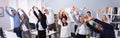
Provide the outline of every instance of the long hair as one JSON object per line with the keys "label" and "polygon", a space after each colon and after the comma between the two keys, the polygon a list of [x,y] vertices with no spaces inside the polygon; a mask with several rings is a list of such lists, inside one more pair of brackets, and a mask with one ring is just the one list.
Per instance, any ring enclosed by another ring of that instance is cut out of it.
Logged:
{"label": "long hair", "polygon": [[[65,26],[62,20],[63,20],[64,17],[66,21],[67,19],[66,15],[65,17],[64,15],[62,18],[61,16],[61,21],[63,26]],[[65,24],[68,25],[68,23]]]}

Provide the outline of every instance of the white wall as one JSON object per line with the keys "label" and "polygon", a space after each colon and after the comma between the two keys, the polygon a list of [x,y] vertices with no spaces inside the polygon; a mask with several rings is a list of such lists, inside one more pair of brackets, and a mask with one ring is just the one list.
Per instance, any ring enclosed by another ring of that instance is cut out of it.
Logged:
{"label": "white wall", "polygon": [[[2,27],[4,29],[10,29],[10,20],[9,22],[10,19],[8,15],[7,15],[5,11],[4,12],[4,17],[0,17],[0,27]],[[8,5],[8,0],[0,0],[0,7],[6,7],[4,6]]]}

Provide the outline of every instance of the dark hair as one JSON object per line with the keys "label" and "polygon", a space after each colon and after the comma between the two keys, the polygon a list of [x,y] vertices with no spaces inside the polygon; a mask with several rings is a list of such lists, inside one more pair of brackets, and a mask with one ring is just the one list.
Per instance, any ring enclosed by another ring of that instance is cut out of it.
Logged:
{"label": "dark hair", "polygon": [[11,11],[13,11],[12,9]]}
{"label": "dark hair", "polygon": [[89,11],[86,12],[91,14],[91,12]]}
{"label": "dark hair", "polygon": [[66,21],[67,20],[67,16],[63,16],[62,15],[61,19],[61,21],[64,17]]}
{"label": "dark hair", "polygon": [[[64,17],[66,21],[68,19],[66,18],[68,17],[64,16],[61,18],[61,22]],[[68,25],[68,23],[65,24],[67,25],[64,25],[63,21],[62,24],[64,26]]]}

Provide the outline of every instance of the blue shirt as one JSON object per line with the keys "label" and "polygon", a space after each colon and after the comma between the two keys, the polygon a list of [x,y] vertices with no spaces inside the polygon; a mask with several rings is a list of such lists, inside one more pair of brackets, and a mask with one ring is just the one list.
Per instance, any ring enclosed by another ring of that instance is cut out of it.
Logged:
{"label": "blue shirt", "polygon": [[10,7],[10,9],[14,11],[15,15],[9,14],[11,13],[7,10],[9,9],[5,10],[8,15],[12,17],[13,17],[14,24],[14,28],[16,28],[20,26],[20,18],[18,13],[14,8]]}

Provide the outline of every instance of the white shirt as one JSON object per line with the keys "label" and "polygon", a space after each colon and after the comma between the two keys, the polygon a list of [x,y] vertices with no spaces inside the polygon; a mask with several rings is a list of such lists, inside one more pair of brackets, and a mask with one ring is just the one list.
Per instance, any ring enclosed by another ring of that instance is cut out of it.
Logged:
{"label": "white shirt", "polygon": [[78,26],[77,31],[76,29],[76,34],[79,33],[77,34],[83,35],[87,35],[88,33],[88,28],[84,22],[82,25]]}
{"label": "white shirt", "polygon": [[22,25],[22,30],[24,31],[28,31],[27,26],[26,28],[25,24]]}
{"label": "white shirt", "polygon": [[29,18],[29,22],[31,23],[35,23],[36,24],[38,19],[36,17],[33,12],[30,12],[30,15],[28,16]]}
{"label": "white shirt", "polygon": [[41,22],[39,22],[38,25],[38,30],[44,30],[41,24]]}
{"label": "white shirt", "polygon": [[70,37],[71,36],[70,32],[70,28],[69,25],[65,26],[63,26],[61,25],[60,37]]}
{"label": "white shirt", "polygon": [[53,12],[49,12],[49,14],[45,14],[47,18],[47,25],[49,25],[55,23],[54,13]]}

